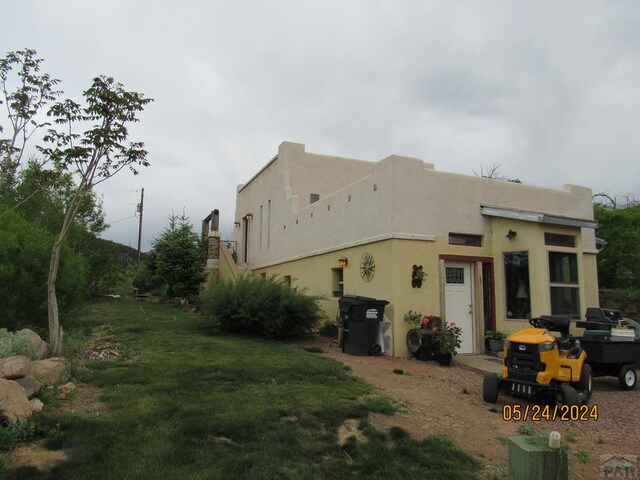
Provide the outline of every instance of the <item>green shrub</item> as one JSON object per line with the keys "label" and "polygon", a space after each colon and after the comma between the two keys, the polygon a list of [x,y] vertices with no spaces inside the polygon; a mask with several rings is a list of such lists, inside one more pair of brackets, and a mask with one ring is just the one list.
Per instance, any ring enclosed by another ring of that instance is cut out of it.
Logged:
{"label": "green shrub", "polygon": [[320,354],[325,353],[325,352],[322,348],[313,346],[311,347],[304,347],[303,350],[310,353],[315,353]]}
{"label": "green shrub", "polygon": [[364,405],[365,409],[373,413],[378,413],[386,415],[394,415],[398,409],[392,400],[386,397],[376,397],[372,398],[366,398],[364,401]]}
{"label": "green shrub", "polygon": [[27,338],[19,333],[11,333],[6,330],[8,329],[0,329],[0,358],[4,358],[17,355],[23,355],[28,357],[31,359],[35,359],[36,355]]}
{"label": "green shrub", "polygon": [[243,276],[235,282],[219,282],[202,293],[201,298],[201,310],[204,315],[223,331],[233,333],[251,334],[267,338],[288,338],[310,333],[316,330],[319,323],[325,317],[319,304],[322,297],[307,295],[307,290],[289,286],[276,276],[261,278]]}
{"label": "green shrub", "polygon": [[535,426],[527,423],[523,423],[521,424],[520,424],[518,429],[519,433],[523,434],[524,435],[532,436],[536,434],[536,430]]}
{"label": "green shrub", "polygon": [[588,453],[584,451],[581,451],[577,453],[576,456],[582,463],[588,463],[589,459],[589,457]]}
{"label": "green shrub", "polygon": [[319,331],[319,333],[324,336],[326,337],[333,338],[337,337],[338,332],[338,328],[336,324],[329,322],[325,322],[320,326]]}
{"label": "green shrub", "polygon": [[27,441],[44,436],[57,428],[51,421],[40,415],[35,415],[24,419],[19,419],[4,426],[0,424],[0,450],[8,451],[17,443],[23,441]]}
{"label": "green shrub", "polygon": [[[46,284],[50,260],[51,249],[57,234],[51,233],[34,221],[30,221],[13,211],[0,217],[0,290],[2,297],[0,304],[0,324],[13,330],[17,330],[25,326],[34,326],[47,327],[47,301]],[[57,287],[59,308],[61,315],[67,314],[72,308],[81,304],[86,298],[88,279],[86,259],[67,243],[62,248]],[[74,236],[72,231],[70,239]]]}

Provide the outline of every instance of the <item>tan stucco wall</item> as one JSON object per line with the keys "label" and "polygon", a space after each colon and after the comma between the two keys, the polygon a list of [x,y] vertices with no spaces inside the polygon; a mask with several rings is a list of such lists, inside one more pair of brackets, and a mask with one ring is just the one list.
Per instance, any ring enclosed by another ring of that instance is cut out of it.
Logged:
{"label": "tan stucco wall", "polygon": [[[234,240],[238,241],[240,261],[244,260],[245,224],[249,229],[249,264],[253,267],[261,267],[308,255],[389,238],[395,234],[423,237],[444,236],[451,232],[479,234],[491,239],[490,219],[480,214],[480,204],[583,219],[593,219],[590,188],[566,186],[562,191],[433,170],[433,166],[418,159],[392,155],[378,162],[370,162],[306,153],[303,145],[284,142],[280,147],[277,157],[246,185],[238,188],[235,220],[241,225],[234,229]],[[582,235],[586,251],[595,252],[595,237],[592,229],[583,229]],[[322,196],[318,202],[309,205],[308,193],[315,190]],[[246,223],[242,218],[249,212],[254,217]]]}
{"label": "tan stucco wall", "polygon": [[[438,237],[433,241],[393,239],[327,253],[255,270],[254,274],[266,273],[292,276],[292,285],[307,287],[312,294],[326,295],[326,300],[322,302],[323,309],[330,321],[334,320],[338,311],[337,298],[332,297],[332,268],[338,268],[338,259],[345,255],[349,260],[349,265],[344,270],[344,294],[367,296],[391,301],[384,313],[393,322],[394,356],[410,356],[404,340],[409,327],[401,318],[409,310],[422,312],[426,314],[444,316],[444,306],[441,298],[440,259],[442,255],[464,258],[489,257],[493,258],[496,328],[505,332],[514,332],[526,326],[527,320],[507,319],[505,301],[503,252],[525,251],[529,253],[530,291],[532,312],[533,316],[550,314],[550,292],[548,262],[548,251],[568,251],[577,253],[581,312],[589,306],[597,306],[597,277],[595,269],[595,254],[580,254],[580,243],[573,249],[544,246],[544,232],[576,234],[580,229],[555,227],[547,228],[537,224],[494,218],[492,226],[495,240],[480,247],[453,246],[448,244],[448,237]],[[360,275],[359,262],[363,252],[369,252],[374,256],[376,264],[375,276],[371,282],[365,282]],[[476,351],[482,352],[484,332],[484,321],[481,304],[475,304]],[[411,271],[414,264],[423,266],[425,277],[422,288],[412,288],[411,283]],[[510,240],[504,237],[510,228],[518,232],[516,239]]]}
{"label": "tan stucco wall", "polygon": [[[344,269],[345,294],[362,295],[391,301],[384,312],[393,322],[395,356],[408,356],[404,338],[409,327],[401,318],[409,309],[444,316],[441,279],[441,256],[493,258],[496,329],[511,333],[527,325],[526,321],[507,319],[505,303],[503,252],[529,252],[530,293],[533,316],[550,314],[549,251],[571,251],[577,254],[580,291],[580,310],[597,305],[598,299],[594,233],[592,229],[545,224],[481,215],[481,204],[589,220],[593,219],[590,188],[567,186],[561,191],[436,171],[431,165],[414,158],[391,156],[376,163],[311,154],[304,151],[304,145],[285,143],[279,147],[278,156],[246,185],[239,188],[235,219],[242,224],[233,237],[239,242],[239,258],[243,258],[244,216],[251,212],[254,218],[249,221],[249,268],[255,273],[291,275],[294,285],[307,287],[312,294],[327,295],[322,308],[332,322],[337,314],[337,298],[332,298],[332,268],[338,268],[338,257],[349,257],[349,266]],[[547,247],[544,242],[544,232],[575,235],[576,248]],[[449,246],[449,232],[482,235],[482,247]],[[360,256],[366,251],[372,253],[376,261],[376,273],[372,282],[363,282],[359,269]],[[484,325],[480,295],[475,291],[476,351],[482,350]],[[422,265],[427,277],[421,289],[411,288],[410,276],[412,264]],[[310,191],[322,195],[318,202],[308,205]],[[480,285],[481,264],[474,263],[474,277]],[[510,229],[518,232],[516,238],[509,240],[505,236]]]}
{"label": "tan stucco wall", "polygon": [[224,243],[220,243],[220,254],[218,275],[218,279],[225,282],[234,281],[237,279],[239,275],[237,266],[228,247]]}
{"label": "tan stucco wall", "polygon": [[[292,276],[292,286],[306,287],[312,294],[325,296],[325,300],[321,302],[325,314],[330,322],[335,321],[338,310],[338,298],[332,296],[333,279],[332,274],[332,269],[339,268],[338,259],[344,256],[349,260],[348,266],[343,268],[344,284],[344,294],[367,296],[382,300],[393,301],[385,308],[385,316],[393,321],[395,314],[395,305],[393,300],[397,286],[396,275],[396,269],[393,256],[393,243],[389,241],[382,241],[363,246],[349,248],[336,252],[332,252],[269,267],[254,270],[255,275],[276,273],[281,276]],[[371,282],[365,282],[360,275],[360,258],[365,251],[371,253],[375,260],[375,274]],[[402,349],[394,329],[394,355],[398,355],[398,349]],[[402,344],[404,344],[404,333],[399,331],[402,335]]]}
{"label": "tan stucco wall", "polygon": [[[244,261],[245,217],[249,212],[254,216],[249,222],[249,263],[254,267],[287,261],[292,258],[364,241],[369,242],[391,231],[391,173],[388,167],[379,168],[375,163],[304,153],[302,145],[285,142],[280,146],[278,156],[257,177],[238,189],[235,220],[240,226],[234,229],[234,240],[238,241],[240,262]],[[321,195],[319,201],[309,205],[308,190]],[[300,197],[294,194],[294,190],[300,192]]]}

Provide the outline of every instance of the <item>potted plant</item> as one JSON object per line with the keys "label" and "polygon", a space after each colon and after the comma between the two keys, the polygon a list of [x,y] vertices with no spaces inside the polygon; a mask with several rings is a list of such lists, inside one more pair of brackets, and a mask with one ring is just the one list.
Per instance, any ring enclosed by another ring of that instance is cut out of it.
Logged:
{"label": "potted plant", "polygon": [[504,340],[507,336],[507,334],[500,331],[492,331],[490,330],[485,332],[485,337],[489,342],[489,349],[491,353],[498,353],[503,350]]}
{"label": "potted plant", "polygon": [[414,327],[420,327],[423,320],[424,316],[422,313],[409,310],[408,312],[404,314],[403,319],[404,321],[408,323]]}
{"label": "potted plant", "polygon": [[446,366],[450,365],[453,356],[457,355],[457,351],[461,344],[461,339],[462,329],[455,324],[455,322],[451,322],[449,323],[444,323],[441,329],[433,331],[432,335],[436,351],[438,355],[438,360],[440,364]]}
{"label": "potted plant", "polygon": [[420,312],[410,310],[403,315],[403,320],[413,327],[408,331],[406,339],[408,349],[414,356],[420,360],[430,360],[435,359],[437,354],[432,337],[432,334],[442,328],[442,318],[432,315],[425,315]]}

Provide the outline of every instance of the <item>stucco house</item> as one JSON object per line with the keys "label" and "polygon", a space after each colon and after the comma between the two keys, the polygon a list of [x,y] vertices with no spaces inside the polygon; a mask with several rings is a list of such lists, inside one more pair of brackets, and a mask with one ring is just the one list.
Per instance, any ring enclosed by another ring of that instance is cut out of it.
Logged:
{"label": "stucco house", "polygon": [[[410,325],[402,320],[409,310],[440,316],[463,327],[461,354],[483,352],[485,330],[515,331],[523,327],[530,317],[545,314],[563,314],[579,319],[587,307],[598,307],[595,229],[590,188],[569,185],[557,190],[435,170],[434,165],[415,158],[392,155],[377,162],[358,160],[306,152],[303,144],[284,142],[270,161],[245,184],[237,188],[234,239],[237,243],[238,264],[256,275],[277,273],[293,284],[306,287],[313,293],[327,296],[322,306],[330,320],[336,317],[339,299],[343,294],[367,296],[389,301],[385,334],[393,356],[409,356],[405,340]],[[416,271],[422,272],[422,282],[416,282]]]}

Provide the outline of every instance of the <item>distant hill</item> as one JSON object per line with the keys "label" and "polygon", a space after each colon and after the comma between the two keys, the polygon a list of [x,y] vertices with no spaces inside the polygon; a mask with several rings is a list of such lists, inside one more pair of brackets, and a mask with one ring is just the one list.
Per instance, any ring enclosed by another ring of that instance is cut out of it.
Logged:
{"label": "distant hill", "polygon": [[[105,239],[99,238],[95,238],[91,249],[96,253],[102,253],[110,255],[117,263],[123,267],[127,267],[136,264],[137,258],[137,249],[131,247],[120,243]],[[149,253],[141,252],[141,260],[143,260]]]}

